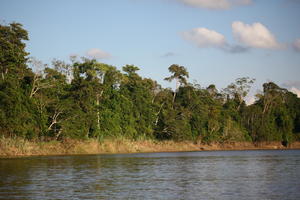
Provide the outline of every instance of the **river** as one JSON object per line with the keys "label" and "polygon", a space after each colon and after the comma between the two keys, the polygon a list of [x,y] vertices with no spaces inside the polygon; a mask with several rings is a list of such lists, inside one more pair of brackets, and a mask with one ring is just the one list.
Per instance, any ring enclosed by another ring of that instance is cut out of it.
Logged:
{"label": "river", "polygon": [[256,150],[254,151],[213,151],[191,152],[161,153],[123,154],[109,155],[52,156],[19,158],[0,158],[0,199],[119,199],[217,199],[300,199],[300,150]]}

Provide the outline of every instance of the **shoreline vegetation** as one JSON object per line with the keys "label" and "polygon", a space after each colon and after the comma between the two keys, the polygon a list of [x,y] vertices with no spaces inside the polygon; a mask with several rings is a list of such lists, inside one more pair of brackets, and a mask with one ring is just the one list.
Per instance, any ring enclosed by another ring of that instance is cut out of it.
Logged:
{"label": "shoreline vegetation", "polygon": [[121,68],[100,62],[96,59],[71,57],[69,62],[59,60],[55,60],[49,65],[29,56],[25,49],[26,45],[24,41],[29,39],[27,31],[18,22],[4,25],[0,24],[0,156],[79,154],[124,153],[149,152],[216,150],[251,149],[276,149],[299,148],[300,136],[300,97],[285,88],[282,88],[273,82],[267,82],[262,85],[262,91],[257,93],[255,100],[251,105],[247,105],[245,100],[255,79],[247,77],[238,78],[226,87],[219,90],[213,83],[204,87],[195,81],[190,83],[188,68],[174,63],[168,69],[170,74],[163,80],[175,83],[173,88],[165,88],[153,79],[140,76],[139,67],[132,65],[126,65]]}
{"label": "shoreline vegetation", "polygon": [[218,143],[205,144],[188,141],[182,141],[178,142],[174,141],[164,141],[142,140],[136,141],[125,139],[107,139],[101,142],[95,139],[83,140],[78,140],[70,139],[63,141],[54,141],[54,140],[46,142],[35,141],[31,141],[21,138],[17,138],[13,139],[9,138],[2,138],[0,141],[0,158],[12,158],[16,157],[39,156],[71,155],[113,154],[132,153],[144,153],[167,152],[177,152],[200,151],[232,150],[273,150],[300,149],[300,142],[295,142],[286,147],[279,142],[260,142],[255,144],[251,142],[240,142]]}

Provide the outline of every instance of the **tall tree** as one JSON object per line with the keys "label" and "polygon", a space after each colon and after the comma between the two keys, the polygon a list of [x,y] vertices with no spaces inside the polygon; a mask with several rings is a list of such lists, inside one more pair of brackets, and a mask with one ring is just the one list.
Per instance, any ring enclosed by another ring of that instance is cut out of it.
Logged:
{"label": "tall tree", "polygon": [[28,40],[28,32],[18,23],[12,23],[8,25],[0,25],[0,130],[1,134],[22,136],[30,138],[37,136],[38,128],[36,121],[36,109],[32,100],[29,99],[27,95],[31,87],[33,74],[26,64],[28,54],[25,50],[25,46],[24,40]]}
{"label": "tall tree", "polygon": [[254,82],[256,80],[248,77],[243,77],[235,80],[235,83],[232,83],[224,89],[226,95],[237,102],[237,110],[240,110],[240,108],[242,104],[244,101],[244,99],[248,94],[251,88],[251,86]]}
{"label": "tall tree", "polygon": [[0,63],[1,77],[3,81],[8,73],[12,75],[18,75],[23,77],[25,72],[27,68],[26,63],[27,58],[25,57],[29,54],[25,50],[25,46],[24,40],[28,40],[28,35],[27,31],[23,28],[21,24],[17,23],[12,23],[9,25],[0,25]]}
{"label": "tall tree", "polygon": [[175,79],[176,83],[176,85],[173,97],[173,103],[174,103],[176,96],[177,91],[178,93],[178,88],[182,85],[186,85],[187,83],[187,78],[189,78],[189,74],[184,66],[180,66],[177,64],[173,64],[168,68],[170,73],[172,73],[173,74],[169,77],[168,77],[164,79],[170,82]]}

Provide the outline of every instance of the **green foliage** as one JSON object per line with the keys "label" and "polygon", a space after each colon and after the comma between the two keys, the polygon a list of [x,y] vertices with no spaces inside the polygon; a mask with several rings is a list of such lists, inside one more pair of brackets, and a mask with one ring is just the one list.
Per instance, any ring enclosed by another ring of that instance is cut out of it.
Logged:
{"label": "green foliage", "polygon": [[187,82],[186,78],[190,77],[189,76],[189,74],[184,66],[180,66],[176,64],[171,65],[169,68],[168,67],[170,73],[171,73],[173,74],[169,77],[165,78],[165,80],[169,81],[173,81],[171,80],[176,79],[176,81],[177,81],[182,85],[187,84]]}
{"label": "green foliage", "polygon": [[12,23],[7,26],[0,24],[0,67],[1,77],[3,81],[8,76],[16,76],[23,77],[27,69],[25,64],[27,59],[25,57],[29,54],[25,50],[25,44],[22,40],[28,40],[28,35],[27,31],[23,29],[21,24],[17,23]]}
{"label": "green foliage", "polygon": [[[174,64],[169,67],[171,75],[164,79],[168,81],[176,80],[176,87],[174,91],[163,88],[155,81],[149,78],[143,78],[137,73],[139,68],[133,65],[127,65],[122,68],[124,73],[120,72],[116,67],[84,58],[80,61],[74,59],[69,63],[57,60],[53,61],[52,66],[48,67],[33,58],[28,64],[23,40],[29,39],[27,33],[20,24],[13,23],[8,26],[0,25],[0,134],[12,137],[16,136],[30,139],[51,140],[58,140],[66,138],[76,138],[80,139],[95,138],[101,140],[106,137],[115,138],[171,140],[187,140],[206,143],[219,142],[250,141],[281,141],[283,145],[288,145],[294,140],[300,140],[300,99],[295,95],[271,82],[263,84],[264,92],[257,95],[257,101],[252,105],[246,105],[244,99],[248,93],[254,80],[247,77],[237,79],[220,93],[214,85],[203,88],[196,84],[192,84],[188,82],[189,73],[185,67]],[[32,69],[28,67],[29,63]]]}
{"label": "green foliage", "polygon": [[257,95],[258,99],[255,104],[250,106],[246,108],[244,113],[242,113],[243,121],[245,126],[250,133],[250,135],[254,141],[282,141],[283,144],[287,145],[295,139],[297,132],[297,128],[299,125],[297,118],[299,115],[299,98],[295,95],[285,89],[281,88],[274,83],[270,82],[263,85],[264,89],[264,94]]}

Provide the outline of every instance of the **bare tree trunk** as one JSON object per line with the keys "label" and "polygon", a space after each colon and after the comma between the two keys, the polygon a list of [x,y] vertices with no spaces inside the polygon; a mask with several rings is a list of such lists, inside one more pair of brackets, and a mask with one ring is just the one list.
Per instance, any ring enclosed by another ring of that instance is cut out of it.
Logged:
{"label": "bare tree trunk", "polygon": [[100,103],[100,98],[101,98],[103,94],[103,90],[99,93],[101,94],[97,94],[96,97],[97,112],[97,127],[100,132],[101,125],[100,127],[100,111],[99,107]]}
{"label": "bare tree trunk", "polygon": [[174,93],[172,103],[173,101],[173,107],[174,105],[174,104],[176,96],[177,91],[179,87],[178,82],[179,84],[178,79],[176,79],[176,87]]}
{"label": "bare tree trunk", "polygon": [[48,131],[51,130],[52,126],[58,123],[57,119],[62,112],[58,112],[56,111],[52,117],[52,121],[48,128]]}
{"label": "bare tree trunk", "polygon": [[161,111],[163,106],[165,103],[164,101],[161,105],[159,110],[157,114],[156,113],[157,117],[155,123],[156,126],[157,124],[159,119],[159,115]]}
{"label": "bare tree trunk", "polygon": [[237,110],[239,111],[242,103],[243,101],[242,97],[239,97],[239,104]]}
{"label": "bare tree trunk", "polygon": [[100,130],[100,118],[99,103],[99,99],[100,97],[99,96],[101,95],[97,94],[96,97],[97,112],[97,127],[99,132]]}
{"label": "bare tree trunk", "polygon": [[176,96],[177,91],[175,91],[173,97],[173,101],[172,99],[173,104],[174,104]]}
{"label": "bare tree trunk", "polygon": [[56,140],[58,140],[58,139],[61,134],[63,129],[58,130],[60,131],[55,135]]}
{"label": "bare tree trunk", "polygon": [[32,88],[30,94],[30,98],[34,97],[33,96],[39,89],[37,86],[37,80],[38,78],[36,73],[34,76]]}
{"label": "bare tree trunk", "polygon": [[153,104],[156,97],[158,93],[157,94],[156,93],[152,99],[151,103]]}

